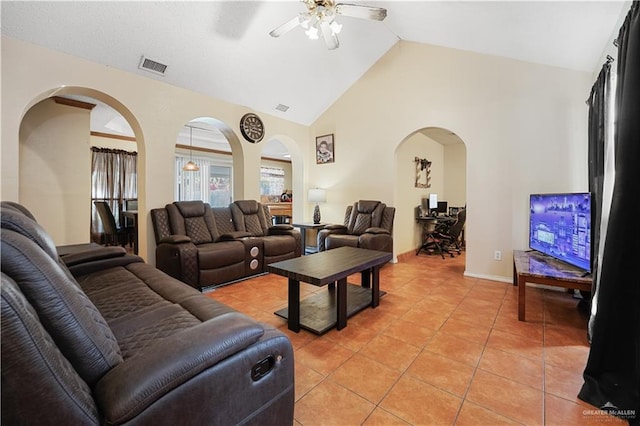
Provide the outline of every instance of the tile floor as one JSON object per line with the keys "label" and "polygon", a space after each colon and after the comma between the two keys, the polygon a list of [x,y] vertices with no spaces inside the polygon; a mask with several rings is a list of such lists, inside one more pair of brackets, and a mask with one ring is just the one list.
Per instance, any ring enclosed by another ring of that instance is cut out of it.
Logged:
{"label": "tile floor", "polygon": [[[399,263],[385,265],[381,272],[381,289],[388,292],[376,309],[367,309],[349,319],[347,327],[341,331],[332,330],[320,337],[303,330],[298,334],[288,331],[285,321],[272,313],[287,305],[287,282],[285,278],[270,274],[218,289],[207,294],[257,319],[276,326],[290,337],[295,351],[296,425],[497,425],[501,424],[550,425],[579,425],[623,422],[613,417],[583,413],[594,408],[577,398],[589,349],[586,337],[586,317],[576,309],[577,302],[570,294],[528,287],[526,322],[517,321],[517,288],[510,284],[464,277],[464,255],[443,260],[438,256],[405,256]],[[326,289],[304,284],[301,289],[301,297]],[[359,283],[359,275],[355,275],[348,282]]]}

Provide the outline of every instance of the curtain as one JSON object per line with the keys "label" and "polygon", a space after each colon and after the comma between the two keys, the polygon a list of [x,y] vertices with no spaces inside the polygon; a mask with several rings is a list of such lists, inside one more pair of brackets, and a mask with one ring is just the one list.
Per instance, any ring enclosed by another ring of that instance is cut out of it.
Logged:
{"label": "curtain", "polygon": [[583,400],[637,425],[640,420],[640,279],[637,273],[640,256],[640,221],[637,216],[640,203],[640,9],[638,1],[634,1],[618,35],[617,82],[615,105],[616,118],[614,139],[615,147],[615,179],[600,271],[600,282],[594,297],[592,311],[595,315],[592,328],[591,345],[589,356],[584,372],[584,383],[578,396]]}
{"label": "curtain", "polygon": [[117,224],[120,223],[120,212],[125,209],[127,200],[137,200],[137,152],[104,148],[92,147],[92,211],[91,229],[92,241],[100,242],[102,231],[102,223],[96,210],[93,201],[101,200],[108,201]]}
{"label": "curtain", "polygon": [[[609,118],[611,112],[608,107],[610,100],[611,68],[610,61],[604,64],[592,89],[588,102],[589,108],[588,149],[589,190],[592,195],[592,216],[591,220],[593,231],[591,244],[593,280],[592,295],[596,293],[599,277],[598,271],[599,267],[598,256],[601,232],[599,224],[601,224],[603,204],[603,188],[605,172],[605,144],[610,141],[606,140]],[[589,338],[592,333],[592,325],[590,321],[589,328]]]}

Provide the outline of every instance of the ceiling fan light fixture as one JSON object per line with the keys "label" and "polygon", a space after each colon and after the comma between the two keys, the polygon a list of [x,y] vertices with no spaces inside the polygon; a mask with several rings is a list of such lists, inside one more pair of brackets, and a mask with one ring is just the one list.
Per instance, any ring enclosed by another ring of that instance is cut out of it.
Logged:
{"label": "ceiling fan light fixture", "polygon": [[334,21],[331,22],[330,27],[333,33],[334,34],[336,35],[340,33],[342,29],[343,25],[334,20]]}
{"label": "ceiling fan light fixture", "polygon": [[317,30],[316,26],[310,26],[305,32],[306,35],[312,40],[317,40],[319,37],[318,32],[318,28]]}

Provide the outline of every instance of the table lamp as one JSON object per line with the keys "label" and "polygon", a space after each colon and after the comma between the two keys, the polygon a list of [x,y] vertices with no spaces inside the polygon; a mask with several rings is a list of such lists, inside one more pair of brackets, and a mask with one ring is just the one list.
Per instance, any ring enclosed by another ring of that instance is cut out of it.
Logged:
{"label": "table lamp", "polygon": [[319,224],[321,219],[320,211],[319,207],[319,203],[323,203],[326,202],[326,190],[317,188],[312,188],[314,189],[309,189],[308,196],[308,202],[314,202],[315,204],[313,216],[313,220],[314,224]]}

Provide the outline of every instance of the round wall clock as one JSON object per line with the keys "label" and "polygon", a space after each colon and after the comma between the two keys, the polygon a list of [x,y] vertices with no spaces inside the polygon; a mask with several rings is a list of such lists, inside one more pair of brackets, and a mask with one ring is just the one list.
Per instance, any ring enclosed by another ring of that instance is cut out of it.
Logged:
{"label": "round wall clock", "polygon": [[263,138],[265,133],[264,125],[262,121],[256,114],[252,113],[247,113],[241,118],[240,123],[240,129],[243,136],[246,140],[252,143],[256,143],[260,142]]}

